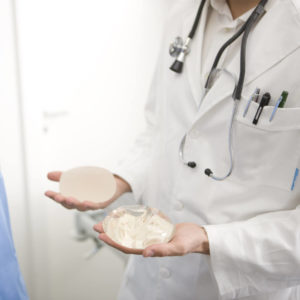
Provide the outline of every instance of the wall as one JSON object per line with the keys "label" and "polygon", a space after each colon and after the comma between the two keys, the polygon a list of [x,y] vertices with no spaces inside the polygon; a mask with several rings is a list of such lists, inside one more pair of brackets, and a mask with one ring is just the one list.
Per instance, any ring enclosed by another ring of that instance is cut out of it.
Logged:
{"label": "wall", "polygon": [[[122,0],[110,1],[88,0],[32,0],[11,2],[2,0],[0,6],[6,6],[10,13],[4,18],[9,25],[0,38],[0,42],[7,39],[6,35],[9,30],[9,47],[5,54],[5,61],[11,60],[10,66],[5,66],[11,77],[7,91],[9,102],[6,118],[1,120],[1,141],[10,139],[2,159],[5,172],[8,178],[8,189],[16,242],[25,278],[32,300],[115,299],[120,283],[124,266],[123,260],[108,248],[103,249],[90,261],[84,260],[83,255],[93,247],[91,242],[78,243],[72,239],[73,221],[73,212],[66,210],[42,196],[45,190],[51,188],[57,189],[57,185],[46,181],[46,172],[55,169],[63,170],[80,165],[97,165],[109,168],[122,156],[144,124],[142,112],[161,39],[164,18],[171,0]],[[16,16],[16,27],[14,27],[14,12]],[[8,133],[5,126],[11,126]],[[8,80],[2,78],[1,83]]]}

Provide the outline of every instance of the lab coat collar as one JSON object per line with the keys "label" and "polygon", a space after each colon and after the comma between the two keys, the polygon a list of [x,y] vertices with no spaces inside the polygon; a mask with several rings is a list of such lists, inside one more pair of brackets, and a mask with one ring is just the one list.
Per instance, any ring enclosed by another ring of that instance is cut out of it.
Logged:
{"label": "lab coat collar", "polygon": [[[296,10],[292,0],[279,0],[267,6],[266,7],[266,13],[254,28],[248,39],[246,58],[246,67],[245,86],[267,71],[298,48],[300,47],[300,13]],[[198,113],[198,118],[206,113],[223,100],[229,97],[233,89],[232,84],[228,84],[228,77],[224,74],[218,78],[204,100]],[[190,62],[195,61],[192,57],[188,57],[186,67],[191,88],[195,100],[199,105],[200,95],[199,88],[200,84],[196,79],[201,77],[195,72],[195,67],[200,65],[196,63],[194,65]],[[240,55],[238,54],[228,66],[224,67],[238,77],[240,62]],[[206,20],[207,8],[203,12],[203,16],[199,30],[196,34],[200,35],[201,40],[203,40],[204,29]],[[201,49],[193,49],[192,54],[201,57]],[[288,74],[282,74],[283,77]],[[196,72],[201,72],[197,69]]]}

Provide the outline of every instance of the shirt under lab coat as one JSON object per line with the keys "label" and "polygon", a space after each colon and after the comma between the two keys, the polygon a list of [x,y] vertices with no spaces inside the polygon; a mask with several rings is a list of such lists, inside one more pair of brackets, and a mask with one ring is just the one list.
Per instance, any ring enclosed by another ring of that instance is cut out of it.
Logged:
{"label": "shirt under lab coat", "polygon": [[28,298],[22,276],[20,272],[13,241],[9,217],[8,207],[7,202],[5,188],[3,178],[0,172],[0,300],[28,300]]}
{"label": "shirt under lab coat", "polygon": [[[168,54],[169,43],[177,36],[187,37],[199,5],[199,0],[175,0],[167,22],[162,48],[146,106],[147,128],[137,139],[131,151],[114,171],[129,182],[136,200],[160,209],[170,217],[174,223],[191,222],[204,226],[208,234],[211,255],[191,254],[181,257],[147,258],[131,256],[120,292],[119,300],[214,300],[218,299],[277,300],[300,300],[300,181],[295,178],[296,170],[300,165],[300,6],[299,0],[270,0],[266,6],[266,13],[249,35],[247,47],[247,62],[245,84],[233,129],[234,168],[231,177],[219,183],[204,175],[204,169],[211,168],[217,176],[225,174],[229,167],[228,140],[228,128],[233,105],[231,97],[233,86],[232,79],[223,74],[216,81],[204,100],[200,103],[206,78],[206,66],[202,53],[209,6],[222,4],[222,0],[207,1],[182,74],[176,74],[168,69],[174,60]],[[271,104],[264,109],[257,126],[251,124],[258,106],[253,101],[245,118],[243,113],[249,98],[257,86],[261,89],[261,93],[270,92],[272,97]],[[221,65],[238,77],[240,39],[228,51]],[[178,153],[179,145],[184,133],[188,133],[184,152],[186,161],[197,161],[197,168],[191,169],[181,163]],[[269,121],[275,103],[284,89],[290,93],[285,108],[278,110],[273,121]],[[215,57],[218,50],[208,51],[208,60]]]}

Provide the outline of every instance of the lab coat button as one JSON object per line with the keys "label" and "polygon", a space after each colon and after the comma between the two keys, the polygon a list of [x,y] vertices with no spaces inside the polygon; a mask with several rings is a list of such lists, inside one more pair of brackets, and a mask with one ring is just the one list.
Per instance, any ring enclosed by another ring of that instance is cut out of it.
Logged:
{"label": "lab coat button", "polygon": [[179,211],[183,210],[184,206],[182,202],[178,201],[176,201],[176,203],[174,205],[175,210]]}
{"label": "lab coat button", "polygon": [[166,269],[168,268],[161,267],[160,270],[160,275],[161,277],[166,279],[171,277],[171,273],[170,270]]}

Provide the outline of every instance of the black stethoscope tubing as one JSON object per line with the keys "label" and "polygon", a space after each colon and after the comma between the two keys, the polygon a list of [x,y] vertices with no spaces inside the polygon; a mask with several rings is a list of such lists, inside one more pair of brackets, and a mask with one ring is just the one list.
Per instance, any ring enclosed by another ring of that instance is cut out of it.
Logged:
{"label": "black stethoscope tubing", "polygon": [[[243,34],[240,53],[240,68],[238,81],[233,91],[232,97],[234,101],[234,107],[232,115],[229,133],[229,150],[231,161],[230,167],[228,172],[225,176],[221,177],[214,176],[213,172],[209,168],[205,169],[204,173],[208,176],[216,180],[222,180],[230,176],[233,168],[233,163],[231,147],[232,126],[237,107],[237,103],[236,101],[241,99],[245,76],[246,68],[246,47],[249,34],[253,26],[256,22],[265,12],[264,7],[268,0],[261,0],[249,17],[245,23],[230,39],[225,42],[219,50],[216,56],[206,82],[205,87],[206,92],[210,87],[213,78],[216,72],[219,61],[226,48],[230,45]],[[198,28],[202,13],[206,0],[202,0],[198,9],[194,23],[186,41],[175,61],[170,68],[173,71],[181,74],[185,57],[189,52],[189,45],[193,38]],[[180,145],[180,156],[183,160],[183,152],[186,136],[184,136]],[[194,169],[197,165],[195,162],[191,161],[184,164]]]}
{"label": "black stethoscope tubing", "polygon": [[[229,45],[231,45],[238,37],[244,33],[242,40],[240,58],[240,70],[238,83],[236,88],[233,94],[233,98],[239,100],[241,99],[241,96],[244,82],[246,67],[246,47],[248,36],[254,24],[261,15],[265,12],[264,7],[268,0],[261,0],[249,17],[243,26],[227,41],[223,45],[219,50],[216,56],[208,77],[204,88],[208,88],[213,73],[216,68],[223,53]],[[199,25],[202,13],[206,0],[202,0],[198,10],[191,30],[188,36],[186,44],[189,44],[192,39],[193,39]],[[170,68],[172,70],[175,72],[180,73],[182,72],[182,66],[176,69],[176,65],[177,59]]]}

